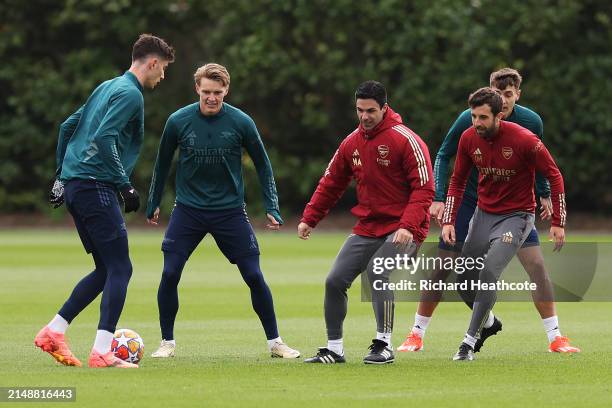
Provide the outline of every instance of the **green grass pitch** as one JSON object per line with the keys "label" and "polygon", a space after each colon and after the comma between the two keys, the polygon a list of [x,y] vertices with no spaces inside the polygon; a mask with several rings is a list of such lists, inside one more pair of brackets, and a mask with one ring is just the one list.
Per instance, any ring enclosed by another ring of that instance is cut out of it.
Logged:
{"label": "green grass pitch", "polygon": [[[561,330],[584,350],[579,356],[546,353],[547,342],[539,317],[531,303],[499,303],[495,310],[505,323],[502,334],[491,338],[473,363],[458,363],[450,361],[468,324],[469,314],[463,303],[443,303],[438,309],[427,333],[424,353],[399,353],[393,365],[368,367],[361,362],[376,328],[370,304],[360,302],[359,279],[350,290],[349,311],[345,326],[346,365],[327,366],[302,364],[302,359],[290,361],[269,358],[262,329],[251,307],[249,293],[234,266],[226,262],[209,236],[186,265],[180,288],[181,305],[175,332],[178,345],[177,358],[159,361],[148,357],[159,343],[156,296],[162,264],[161,229],[130,232],[130,248],[134,271],[119,327],[135,329],[144,339],[146,356],[138,370],[96,370],[60,366],[33,345],[34,334],[55,314],[75,284],[93,265],[73,230],[0,231],[0,357],[0,386],[71,386],[77,388],[77,402],[58,404],[67,406],[106,407],[282,406],[425,406],[609,406],[612,386],[612,322],[612,302],[558,303]],[[309,357],[325,342],[323,314],[323,282],[345,234],[315,233],[307,243],[288,233],[258,232],[262,252],[262,268],[273,293],[281,335],[287,343]],[[99,298],[75,320],[68,332],[74,354],[86,362],[96,332]],[[393,344],[397,346],[412,325],[415,303],[398,303]],[[612,240],[612,236],[583,237],[577,239]]]}

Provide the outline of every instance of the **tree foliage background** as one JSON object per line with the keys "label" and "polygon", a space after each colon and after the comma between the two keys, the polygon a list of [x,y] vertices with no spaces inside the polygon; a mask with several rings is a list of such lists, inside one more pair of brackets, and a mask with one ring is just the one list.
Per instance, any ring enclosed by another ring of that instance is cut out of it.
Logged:
{"label": "tree foliage background", "polygon": [[[491,0],[387,0],[354,2],[350,0],[242,0],[172,1],[118,0],[3,0],[0,4],[0,202],[1,212],[48,211],[46,196],[53,175],[59,123],[80,106],[98,83],[120,74],[129,67],[131,46],[141,32],[151,32],[164,38],[177,49],[177,59],[158,88],[145,94],[145,144],[133,178],[134,185],[144,193],[148,188],[159,137],[168,114],[196,100],[191,74],[206,61],[227,65],[233,80],[227,101],[243,109],[255,119],[272,159],[283,212],[300,213],[339,142],[356,126],[353,95],[355,87],[364,80],[377,79],[387,86],[390,104],[427,143],[433,158],[449,126],[465,107],[468,94],[487,83],[490,71],[506,66],[518,68],[525,78],[520,103],[539,111],[545,126],[544,138],[565,176],[569,210],[593,210],[609,214],[612,203],[610,176],[612,169],[612,113],[609,100],[612,93],[612,3],[601,0],[526,0],[508,3]],[[251,162],[245,158],[247,194],[251,211],[260,208],[260,190]],[[172,188],[166,188],[166,210],[173,199]]]}

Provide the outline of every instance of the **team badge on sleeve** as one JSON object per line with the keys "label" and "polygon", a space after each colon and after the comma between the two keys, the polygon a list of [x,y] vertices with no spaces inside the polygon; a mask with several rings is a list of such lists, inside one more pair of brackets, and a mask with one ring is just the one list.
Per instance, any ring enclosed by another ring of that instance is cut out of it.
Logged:
{"label": "team badge on sleeve", "polygon": [[533,148],[533,152],[537,152],[543,149],[544,148],[544,144],[540,141],[538,141],[538,142]]}

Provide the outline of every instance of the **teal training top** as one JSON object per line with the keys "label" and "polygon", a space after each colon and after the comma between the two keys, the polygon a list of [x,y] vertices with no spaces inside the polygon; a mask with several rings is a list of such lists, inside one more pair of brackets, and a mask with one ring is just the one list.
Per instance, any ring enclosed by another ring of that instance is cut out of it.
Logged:
{"label": "teal training top", "polygon": [[242,175],[242,147],[246,150],[254,163],[261,185],[266,212],[272,215],[281,223],[276,187],[270,162],[254,121],[246,114],[234,106],[224,103],[218,114],[211,116],[206,116],[201,113],[198,102],[182,108],[170,115],[166,123],[161,140],[150,187],[147,211],[147,217],[152,219],[155,209],[159,207],[165,183],[175,151],[179,150],[176,175],[176,201],[184,205],[200,209],[213,210],[229,209],[244,206],[244,187]]}
{"label": "teal training top", "polygon": [[[434,201],[445,202],[447,190],[449,161],[456,155],[460,138],[464,131],[472,126],[471,111],[472,110],[468,109],[460,114],[449,130],[436,156],[434,168],[435,190],[435,196]],[[526,128],[536,135],[541,139],[543,138],[543,123],[539,115],[535,112],[523,106],[516,104],[512,113],[509,117],[504,120],[516,123]],[[464,199],[468,199],[475,203],[477,202],[477,186],[478,174],[477,170],[473,168],[468,181],[464,195]],[[547,180],[540,174],[536,172],[535,189],[537,195],[541,197],[550,197],[550,186]]]}
{"label": "teal training top", "polygon": [[111,183],[118,189],[130,185],[129,178],[138,158],[144,135],[144,102],[141,85],[134,74],[126,71],[123,75],[104,82],[95,89],[84,105],[61,124],[56,155],[57,165],[57,174],[62,182],[74,179],[88,179]]}

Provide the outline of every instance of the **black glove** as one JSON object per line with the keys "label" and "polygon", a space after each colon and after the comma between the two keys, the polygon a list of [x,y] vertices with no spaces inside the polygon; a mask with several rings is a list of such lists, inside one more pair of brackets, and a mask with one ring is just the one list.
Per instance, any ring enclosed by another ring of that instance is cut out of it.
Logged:
{"label": "black glove", "polygon": [[121,189],[120,193],[125,205],[124,210],[125,208],[125,213],[135,212],[139,209],[140,205],[140,200],[138,192],[132,186],[128,186]]}
{"label": "black glove", "polygon": [[55,209],[61,206],[64,202],[64,185],[60,180],[56,179],[49,193],[49,202],[53,207]]}

